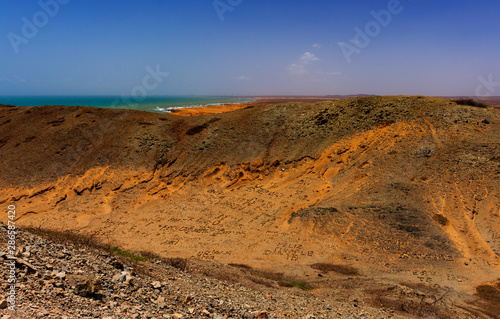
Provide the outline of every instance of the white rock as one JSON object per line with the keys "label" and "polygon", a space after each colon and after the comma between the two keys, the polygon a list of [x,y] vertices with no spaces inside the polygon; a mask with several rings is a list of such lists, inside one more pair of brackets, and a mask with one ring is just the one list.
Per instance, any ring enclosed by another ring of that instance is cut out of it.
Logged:
{"label": "white rock", "polygon": [[153,288],[158,289],[162,287],[162,285],[159,281],[156,281],[152,282],[152,284]]}
{"label": "white rock", "polygon": [[165,297],[161,296],[159,298],[158,296],[157,302],[156,300],[158,307],[163,308],[166,306]]}
{"label": "white rock", "polygon": [[210,316],[212,314],[207,310],[205,309],[201,311],[201,315],[202,314],[206,316]]}

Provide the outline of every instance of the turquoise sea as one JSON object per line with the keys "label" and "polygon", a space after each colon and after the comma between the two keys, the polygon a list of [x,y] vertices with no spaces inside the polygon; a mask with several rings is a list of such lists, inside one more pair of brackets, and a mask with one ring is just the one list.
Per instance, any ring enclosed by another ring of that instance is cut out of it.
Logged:
{"label": "turquoise sea", "polygon": [[62,105],[69,106],[85,106],[111,108],[131,109],[143,111],[162,113],[166,113],[175,108],[196,107],[211,105],[228,104],[251,102],[256,100],[249,98],[236,97],[192,96],[160,96],[140,97],[114,96],[6,96],[0,98],[0,104],[20,106]]}

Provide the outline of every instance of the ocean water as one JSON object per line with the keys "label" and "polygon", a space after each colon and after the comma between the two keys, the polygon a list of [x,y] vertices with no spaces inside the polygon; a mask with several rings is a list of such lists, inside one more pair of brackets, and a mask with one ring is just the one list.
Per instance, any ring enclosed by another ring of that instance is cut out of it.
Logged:
{"label": "ocean water", "polygon": [[8,96],[0,97],[0,104],[20,106],[64,105],[67,106],[85,106],[111,108],[129,109],[160,113],[167,113],[176,108],[197,107],[210,105],[229,104],[251,102],[255,100],[250,98],[228,97],[182,96],[154,96],[142,98],[119,96]]}

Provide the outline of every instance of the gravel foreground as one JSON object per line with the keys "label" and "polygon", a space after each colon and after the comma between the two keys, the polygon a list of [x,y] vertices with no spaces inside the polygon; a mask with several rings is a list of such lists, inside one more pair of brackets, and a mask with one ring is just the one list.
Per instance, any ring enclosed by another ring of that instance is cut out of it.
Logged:
{"label": "gravel foreground", "polygon": [[[270,288],[255,290],[237,283],[230,283],[207,277],[199,273],[187,272],[171,266],[160,260],[143,262],[133,262],[109,252],[96,249],[79,248],[71,244],[57,244],[37,235],[24,231],[16,230],[16,294],[15,311],[9,310],[10,304],[4,292],[0,301],[0,318],[101,318],[105,319],[136,318],[310,318],[402,318],[396,313],[370,307],[356,300],[344,303],[317,297],[315,291],[306,291],[295,288]],[[3,247],[0,259],[3,291],[8,293],[11,285],[8,281],[11,261],[6,254],[8,227],[2,223],[0,229]]]}

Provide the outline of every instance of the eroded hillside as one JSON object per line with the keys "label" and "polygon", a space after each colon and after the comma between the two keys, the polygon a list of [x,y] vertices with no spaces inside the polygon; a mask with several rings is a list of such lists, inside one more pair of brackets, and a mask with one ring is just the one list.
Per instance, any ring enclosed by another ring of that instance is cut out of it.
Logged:
{"label": "eroded hillside", "polygon": [[445,98],[396,96],[392,97],[368,97],[312,103],[291,103],[255,106],[226,113],[188,117],[119,110],[60,106],[0,108],[1,203],[16,205],[19,225],[72,231],[95,236],[104,242],[133,251],[151,251],[163,256],[192,258],[230,263],[241,263],[260,268],[279,269],[298,275],[314,274],[311,263],[329,263],[353,266],[367,276],[428,283],[470,292],[480,283],[496,280],[500,275],[500,110],[461,106]]}

